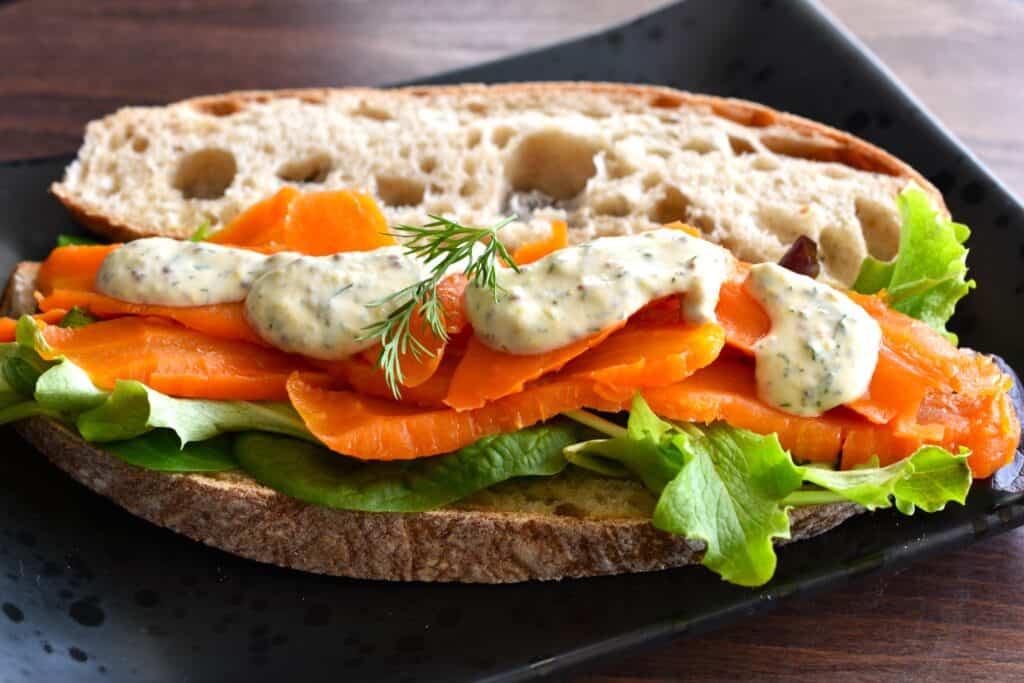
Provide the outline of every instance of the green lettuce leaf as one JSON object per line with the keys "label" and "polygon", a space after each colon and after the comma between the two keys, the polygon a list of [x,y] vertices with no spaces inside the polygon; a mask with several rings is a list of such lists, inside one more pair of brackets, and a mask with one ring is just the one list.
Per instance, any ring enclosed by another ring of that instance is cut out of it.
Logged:
{"label": "green lettuce leaf", "polygon": [[64,328],[79,328],[93,323],[98,320],[85,310],[79,307],[75,306],[65,314],[57,326]]}
{"label": "green lettuce leaf", "polygon": [[[832,492],[832,496],[815,492],[803,500],[816,503],[850,501],[858,503],[870,510],[892,507],[893,502],[902,513],[909,515],[919,508],[929,513],[944,509],[947,502],[964,503],[972,481],[971,471],[967,463],[967,450],[957,456],[937,446],[923,446],[911,456],[885,467],[871,467],[841,471],[828,470],[817,468],[803,468],[803,480]],[[783,502],[798,505],[804,492],[797,492]]]}
{"label": "green lettuce leaf", "polygon": [[561,451],[579,437],[579,430],[570,422],[554,422],[509,433],[491,436],[450,454],[405,461],[371,462],[344,457],[319,446],[265,433],[244,433],[235,438],[235,456],[241,468],[260,483],[302,501],[334,508],[376,512],[415,512],[435,509],[511,478],[529,476],[549,476],[561,472],[567,464]]}
{"label": "green lettuce leaf", "polygon": [[956,304],[976,283],[967,279],[966,258],[968,251],[963,245],[971,233],[966,226],[948,220],[935,209],[928,195],[916,185],[910,185],[900,194],[897,200],[902,219],[899,248],[895,260],[884,262],[868,256],[852,288],[857,292],[871,294],[886,289],[887,303],[894,309],[921,320],[956,342],[956,337],[944,327],[952,315]]}
{"label": "green lettuce leaf", "polygon": [[677,449],[666,445],[667,438],[678,431],[674,426],[656,416],[638,393],[632,404],[625,435],[617,438],[591,440],[572,445],[565,449],[565,457],[575,465],[610,476],[627,476],[630,472],[654,493],[660,493],[668,482],[677,475],[683,463],[681,454]]}
{"label": "green lettuce leaf", "polygon": [[172,430],[157,429],[131,439],[103,444],[103,450],[110,452],[129,464],[146,469],[168,472],[216,472],[232,470],[238,467],[233,455],[232,437],[228,435],[219,436],[209,440],[182,445],[178,437]]}
{"label": "green lettuce leaf", "polygon": [[633,476],[632,471],[621,462],[629,458],[631,445],[623,439],[597,439],[580,442],[566,447],[563,452],[567,461],[575,466],[595,472],[612,478],[629,478]]}
{"label": "green lettuce leaf", "polygon": [[207,220],[202,222],[193,232],[188,239],[193,242],[199,242],[206,241],[214,232],[211,221]]}
{"label": "green lettuce leaf", "polygon": [[[639,395],[634,400],[626,435],[588,441],[566,448],[566,457],[573,464],[604,473],[630,472],[659,497],[653,520],[655,527],[707,543],[703,564],[729,581],[750,587],[770,580],[776,565],[772,539],[789,537],[788,507],[851,501],[872,509],[895,507],[904,514],[912,514],[917,507],[928,512],[940,510],[950,501],[964,503],[972,480],[966,452],[956,456],[936,446],[924,446],[908,458],[883,468],[875,464],[859,469],[843,471],[796,465],[774,435],[762,436],[718,422],[707,426],[675,425],[656,417]],[[587,420],[592,427],[600,421]]]}
{"label": "green lettuce leaf", "polygon": [[672,445],[682,454],[685,461],[679,473],[664,489],[654,510],[653,523],[657,528],[692,539],[705,541],[707,548],[701,563],[726,580],[744,586],[761,586],[773,576],[777,562],[773,544],[773,538],[790,538],[789,521],[786,508],[779,502],[802,484],[801,468],[795,466],[775,435],[765,437],[722,424],[713,424],[706,428],[689,427],[671,439]]}
{"label": "green lettuce leaf", "polygon": [[896,483],[893,492],[896,507],[904,514],[912,515],[916,507],[927,513],[943,510],[948,501],[964,504],[972,482],[971,471],[967,463],[969,453],[968,449],[961,449],[960,455],[954,455],[943,449],[935,446],[924,446],[911,456],[909,461],[914,470]]}
{"label": "green lettuce leaf", "polygon": [[52,410],[74,415],[101,405],[109,395],[95,386],[85,371],[69,361],[63,360],[40,375],[35,384],[34,397],[38,404]]}
{"label": "green lettuce leaf", "polygon": [[96,245],[101,243],[94,239],[88,237],[66,234],[62,234],[57,237],[57,247],[80,245]]}
{"label": "green lettuce leaf", "polygon": [[[37,403],[34,399],[35,388],[41,376],[54,367],[55,363],[42,359],[32,348],[17,342],[0,343],[0,425],[34,416],[44,416],[61,417],[61,411]],[[26,331],[20,321],[15,332],[24,339]],[[35,323],[28,318],[29,324],[35,329]]]}
{"label": "green lettuce leaf", "polygon": [[0,425],[6,424],[30,417],[42,416],[60,419],[66,418],[61,411],[53,410],[34,401],[23,401],[16,403],[10,404],[0,409]]}
{"label": "green lettuce leaf", "polygon": [[315,440],[290,404],[281,403],[171,398],[136,381],[118,381],[114,390],[100,405],[79,415],[76,424],[83,437],[90,442],[118,441],[139,436],[155,428],[171,429],[183,444],[210,439],[223,433],[255,429],[288,435],[303,439]]}
{"label": "green lettuce leaf", "polygon": [[43,372],[47,370],[50,364],[43,360],[35,353],[14,342],[0,344],[0,408],[31,399],[33,394],[36,382]]}

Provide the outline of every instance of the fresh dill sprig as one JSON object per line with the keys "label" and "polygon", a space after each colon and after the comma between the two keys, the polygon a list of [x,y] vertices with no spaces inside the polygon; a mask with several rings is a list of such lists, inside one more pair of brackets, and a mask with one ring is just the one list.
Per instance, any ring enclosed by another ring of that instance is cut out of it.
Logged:
{"label": "fresh dill sprig", "polygon": [[403,243],[406,253],[428,263],[431,272],[427,277],[370,304],[373,308],[398,303],[397,307],[384,319],[366,327],[362,339],[379,339],[382,348],[375,365],[384,371],[386,384],[395,398],[401,398],[400,386],[404,381],[400,360],[408,352],[417,360],[435,355],[414,333],[417,313],[430,332],[444,343],[449,339],[444,318],[443,306],[436,289],[451,267],[464,263],[463,272],[472,285],[490,290],[496,302],[501,289],[497,282],[498,259],[519,272],[510,255],[497,237],[498,231],[516,219],[517,215],[512,215],[489,227],[481,228],[465,226],[444,217],[430,214],[432,221],[422,226],[394,225],[391,230]]}

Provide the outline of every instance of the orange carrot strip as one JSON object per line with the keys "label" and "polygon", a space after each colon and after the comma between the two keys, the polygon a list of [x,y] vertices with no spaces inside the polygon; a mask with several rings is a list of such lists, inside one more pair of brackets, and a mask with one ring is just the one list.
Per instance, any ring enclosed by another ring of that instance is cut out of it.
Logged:
{"label": "orange carrot strip", "polygon": [[95,278],[105,257],[112,251],[120,246],[119,243],[109,245],[74,245],[55,248],[41,265],[37,280],[37,289],[46,294],[56,289],[93,290]]}
{"label": "orange carrot strip", "polygon": [[680,221],[673,221],[673,222],[662,225],[661,228],[679,230],[685,232],[693,237],[702,238],[700,231],[695,227]]}
{"label": "orange carrot strip", "polygon": [[63,354],[86,372],[97,386],[111,390],[118,379],[137,380],[156,390],[172,395],[193,398],[255,400],[287,400],[286,382],[290,373],[310,367],[302,358],[241,341],[227,340],[201,334],[160,318],[142,317],[125,317],[96,323],[79,328],[62,328],[48,325],[41,333],[52,349],[51,358]]}
{"label": "orange carrot strip", "polygon": [[300,192],[292,187],[284,187],[271,197],[253,205],[208,239],[208,241],[220,244],[245,247],[258,246],[279,246],[285,244],[284,224],[289,208]]}
{"label": "orange carrot strip", "polygon": [[348,251],[365,251],[396,243],[388,233],[386,220],[372,197],[366,194],[348,190],[299,193],[295,188],[285,187],[272,197],[253,206],[210,238],[210,242],[258,249],[268,252],[287,250],[316,256]]}
{"label": "orange carrot strip", "polygon": [[488,402],[521,392],[525,384],[550,372],[555,372],[579,355],[603,342],[607,337],[626,323],[622,322],[564,347],[540,354],[518,355],[498,351],[485,345],[475,336],[470,339],[466,353],[456,370],[445,403],[456,410],[467,410],[479,408]]}
{"label": "orange carrot strip", "polygon": [[512,258],[516,265],[522,266],[533,262],[553,252],[566,247],[568,242],[567,222],[560,220],[552,220],[551,225],[551,231],[549,236],[523,244],[512,252]]}
{"label": "orange carrot strip", "polygon": [[461,273],[456,273],[447,276],[438,284],[437,293],[442,307],[446,329],[449,334],[456,334],[462,331],[468,324],[468,320],[465,310],[465,291],[469,282],[467,277]]}
{"label": "orange carrot strip", "polygon": [[[1006,380],[990,360],[980,360],[972,354],[960,351],[927,325],[890,309],[877,297],[850,293],[851,298],[879,323],[883,333],[883,343],[867,394],[846,406],[877,424],[887,424],[896,421],[897,433],[931,439],[938,438],[937,430],[920,424],[916,417],[927,388],[944,388],[951,391],[982,390],[992,394],[1004,389]],[[752,355],[754,344],[770,330],[770,321],[764,311],[739,280],[730,280],[722,287],[717,313],[720,324],[726,329],[727,344]],[[737,268],[741,274],[746,272],[747,266],[741,263]]]}
{"label": "orange carrot strip", "polygon": [[[18,318],[4,317],[0,317],[0,342],[13,342],[16,338],[16,330]],[[68,310],[55,308],[43,313],[32,316],[34,320],[48,324],[56,324],[60,322],[66,314]]]}
{"label": "orange carrot strip", "polygon": [[[1000,393],[992,395],[973,395],[932,390],[925,396],[918,417],[920,422],[926,424],[942,424],[945,431],[945,438],[938,444],[953,451],[962,446],[972,450],[968,462],[975,476],[979,478],[987,477],[1012,460],[1020,435],[1020,423],[1007,393]],[[863,462],[863,455],[844,453],[844,467]],[[884,453],[878,453],[884,464],[895,459]]]}
{"label": "orange carrot strip", "polygon": [[97,317],[106,319],[123,316],[154,316],[170,319],[199,332],[221,338],[239,340],[261,345],[267,345],[248,324],[243,303],[229,303],[190,307],[178,307],[129,303],[90,291],[73,291],[57,289],[39,302],[39,310],[68,309],[77,306],[85,309]]}
{"label": "orange carrot strip", "polygon": [[[331,376],[342,380],[360,394],[395,401],[385,379],[384,373],[371,362],[367,362],[358,356],[340,361],[323,364],[317,363],[318,367],[323,367]],[[434,408],[445,408],[444,399],[447,395],[453,374],[458,363],[457,359],[446,356],[430,378],[414,387],[402,387],[401,398],[396,400],[403,404]]]}
{"label": "orange carrot strip", "polygon": [[[294,375],[289,381],[289,394],[310,430],[335,451],[366,459],[401,459],[421,457],[454,450],[488,434],[517,429],[547,419],[559,413],[584,406],[617,410],[628,404],[638,384],[664,382],[663,372],[680,379],[713,360],[725,342],[722,330],[715,324],[687,328],[680,326],[623,330],[578,358],[558,374],[473,410],[460,411],[439,406],[434,402],[443,397],[444,383],[462,368],[449,362],[427,383],[411,391],[422,391],[404,404],[371,398],[364,394],[385,394],[386,386],[360,358],[333,366],[361,393],[335,392],[313,386]],[[631,381],[630,386],[604,385],[594,380]],[[653,340],[647,347],[637,346],[641,334]],[[612,347],[612,353],[600,353],[606,344]]]}
{"label": "orange carrot strip", "polygon": [[288,381],[288,390],[292,403],[312,433],[335,452],[366,460],[393,460],[410,459],[454,451],[490,434],[514,431],[591,402],[602,402],[589,383],[569,380],[538,385],[475,410],[460,412],[448,408],[424,409],[346,391],[332,391],[316,386],[297,372]]}
{"label": "orange carrot strip", "polygon": [[[417,387],[430,379],[439,367],[446,353],[447,342],[435,335],[417,308],[410,321],[410,332],[425,349],[416,354],[410,344],[405,353],[400,354],[399,361],[403,379],[401,386],[405,388]],[[464,293],[468,283],[467,277],[459,272],[446,277],[437,285],[437,293],[441,306],[444,325],[449,336],[460,333],[468,323],[464,309]],[[371,364],[376,364],[382,347],[378,344],[359,353],[360,358]]]}
{"label": "orange carrot strip", "polygon": [[298,196],[290,205],[284,225],[284,242],[288,249],[315,256],[348,251],[365,251],[395,244],[395,239],[389,235],[386,219],[371,196],[361,193],[347,190],[304,193]]}
{"label": "orange carrot strip", "polygon": [[[783,446],[792,451],[800,458],[818,462],[835,462],[840,453],[845,434],[855,427],[866,428],[870,423],[841,409],[816,418],[795,416],[769,406],[758,400],[752,364],[743,361],[721,359],[678,384],[644,390],[643,395],[656,414],[671,420],[708,423],[721,419],[731,425],[763,434],[777,433]],[[875,427],[879,431],[885,431],[885,427]]]}
{"label": "orange carrot strip", "polygon": [[613,334],[604,341],[572,361],[560,372],[558,376],[584,379],[633,391],[644,388],[673,384],[681,381],[698,369],[706,366],[717,358],[724,345],[724,330],[714,323],[692,326],[679,323],[654,325],[650,324],[636,324],[631,321],[625,328]]}
{"label": "orange carrot strip", "polygon": [[[439,337],[435,336],[418,309],[410,322],[410,332],[428,350],[417,357],[410,346],[405,353],[401,354],[399,360],[403,378],[402,386],[409,388],[420,386],[431,378],[440,366],[445,354],[446,342]],[[447,276],[438,285],[437,292],[442,308],[442,314],[446,331],[450,334],[458,333],[467,325],[467,319],[463,308],[464,293],[468,283],[466,276],[460,273]]]}

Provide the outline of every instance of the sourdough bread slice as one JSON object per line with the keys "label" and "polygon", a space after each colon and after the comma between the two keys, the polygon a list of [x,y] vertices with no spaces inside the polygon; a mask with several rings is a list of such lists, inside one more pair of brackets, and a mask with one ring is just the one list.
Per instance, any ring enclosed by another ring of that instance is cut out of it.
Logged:
{"label": "sourdough bread slice", "polygon": [[[262,486],[242,473],[172,474],[136,468],[82,439],[74,430],[49,418],[33,418],[17,423],[17,430],[50,460],[76,480],[142,518],[206,544],[254,560],[312,572],[367,579],[501,583],[531,580],[546,580],[656,570],[700,562],[704,545],[659,531],[649,523],[655,499],[637,482],[608,478],[571,468],[559,476],[506,482],[442,510],[420,513],[371,513],[347,511],[306,504]],[[790,512],[793,541],[824,533],[864,509],[852,503],[795,508]],[[21,263],[9,279],[0,313],[14,315],[34,311],[35,263]]]}
{"label": "sourdough bread slice", "polygon": [[391,223],[423,223],[429,213],[447,214],[467,223],[488,224],[514,211],[521,218],[502,232],[510,247],[546,232],[551,219],[566,219],[573,243],[610,234],[625,234],[682,219],[747,261],[777,260],[797,235],[806,234],[820,243],[826,281],[849,286],[867,253],[884,260],[895,255],[900,227],[893,197],[911,179],[927,189],[941,207],[941,195],[910,167],[868,143],[828,127],[752,103],[655,87],[586,83],[527,83],[495,86],[472,85],[379,90],[361,88],[237,93],[202,97],[163,107],[130,107],[88,125],[83,147],[53,191],[88,226],[116,240],[158,235],[185,238],[204,220],[221,227],[246,207],[291,183],[308,189],[359,188],[375,194]]}

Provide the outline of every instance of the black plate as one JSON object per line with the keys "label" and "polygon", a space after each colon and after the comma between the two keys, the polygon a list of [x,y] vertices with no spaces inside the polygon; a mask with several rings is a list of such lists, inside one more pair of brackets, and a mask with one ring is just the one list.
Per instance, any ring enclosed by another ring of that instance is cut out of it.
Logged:
{"label": "black plate", "polygon": [[[967,507],[904,519],[887,513],[861,517],[822,537],[783,549],[777,579],[760,591],[731,587],[699,568],[558,583],[497,586],[390,584],[319,577],[253,563],[203,546],[135,518],[67,478],[24,445],[12,431],[4,430],[0,474],[0,680],[300,680],[523,680],[676,635],[701,632],[768,607],[781,597],[836,585],[866,572],[886,570],[1024,523],[1024,506],[1017,497],[976,488]],[[1021,308],[1024,210],[976,159],[935,122],[863,47],[809,3],[688,0],[618,28],[571,43],[435,78],[431,82],[573,79],[655,82],[699,91],[750,98],[842,127],[879,143],[916,166],[943,190],[954,215],[974,228],[970,261],[980,289],[963,304],[955,325],[967,344],[1003,355],[1019,368],[1024,364],[1024,327],[1007,323],[1007,312]],[[22,258],[44,256],[58,232],[76,229],[46,189],[68,160],[58,159],[0,165],[0,271]]]}

